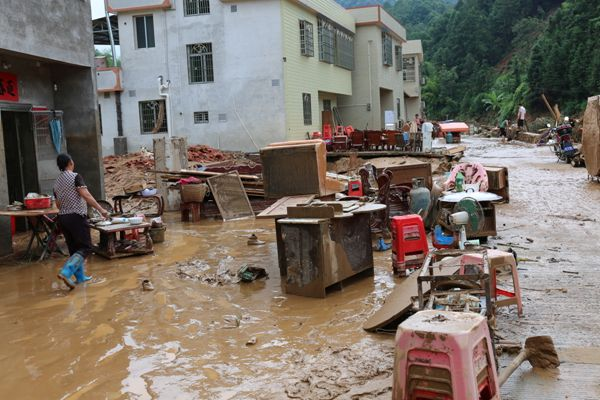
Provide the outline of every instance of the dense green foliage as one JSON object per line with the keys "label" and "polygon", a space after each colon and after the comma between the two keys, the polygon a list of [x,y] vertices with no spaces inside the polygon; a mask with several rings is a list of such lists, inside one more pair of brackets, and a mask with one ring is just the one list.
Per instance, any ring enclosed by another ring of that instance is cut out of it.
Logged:
{"label": "dense green foliage", "polygon": [[424,67],[426,82],[423,92],[429,117],[437,119],[482,117],[497,118],[514,118],[518,105],[522,102],[530,111],[547,113],[540,97],[543,92],[553,104],[559,104],[564,114],[581,112],[588,97],[600,93],[600,46],[595,45],[600,33],[600,2],[585,0],[441,0],[390,0],[385,3],[381,0],[336,0],[344,6],[357,6],[371,4],[381,4],[406,27],[409,38],[423,40],[426,61]]}
{"label": "dense green foliage", "polygon": [[423,39],[429,64],[426,68],[428,82],[424,90],[424,95],[431,118],[447,118],[480,116],[487,113],[494,116],[510,117],[516,110],[517,105],[531,99],[527,72],[531,50],[538,36],[545,31],[547,14],[561,2],[556,0],[460,0],[454,9],[434,21],[428,36]]}

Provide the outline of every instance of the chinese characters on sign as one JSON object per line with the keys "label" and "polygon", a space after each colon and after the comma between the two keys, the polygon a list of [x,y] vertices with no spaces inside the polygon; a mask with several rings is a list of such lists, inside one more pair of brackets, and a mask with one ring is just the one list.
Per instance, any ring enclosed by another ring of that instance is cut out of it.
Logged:
{"label": "chinese characters on sign", "polygon": [[17,76],[13,74],[4,72],[0,72],[0,101],[19,101],[18,85]]}

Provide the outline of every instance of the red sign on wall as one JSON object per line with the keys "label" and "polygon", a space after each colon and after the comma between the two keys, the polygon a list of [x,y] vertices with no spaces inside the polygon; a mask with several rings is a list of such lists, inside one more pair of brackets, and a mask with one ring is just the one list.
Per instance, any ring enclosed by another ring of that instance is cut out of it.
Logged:
{"label": "red sign on wall", "polygon": [[4,72],[0,72],[0,101],[19,101],[18,84],[17,76],[13,74]]}

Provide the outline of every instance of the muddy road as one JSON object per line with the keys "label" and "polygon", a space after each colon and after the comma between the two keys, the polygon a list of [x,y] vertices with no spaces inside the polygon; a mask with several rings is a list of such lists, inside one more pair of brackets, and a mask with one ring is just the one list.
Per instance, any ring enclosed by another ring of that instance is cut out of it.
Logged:
{"label": "muddy road", "polygon": [[[176,214],[168,216],[167,242],[156,245],[156,255],[108,262],[95,256],[87,268],[94,277],[93,282],[70,293],[61,289],[54,276],[63,260],[58,257],[42,263],[21,264],[5,259],[0,267],[0,392],[3,398],[40,399],[389,399],[393,357],[393,336],[368,334],[362,330],[362,323],[381,304],[398,279],[391,275],[390,253],[375,253],[375,278],[363,278],[321,300],[285,295],[279,275],[273,222],[261,220],[224,223],[212,220],[198,224],[178,224]],[[525,314],[519,321],[514,310],[501,310],[499,317],[500,334],[507,340],[518,340],[528,335],[550,334],[554,339],[563,363],[558,372],[530,371],[527,364],[501,389],[506,399],[600,399],[600,302],[596,287],[600,279],[600,258],[597,250],[600,243],[600,184],[586,182],[586,170],[556,163],[548,149],[519,144],[502,145],[493,140],[469,138],[467,159],[509,167],[511,203],[497,208],[498,236],[489,242],[505,249],[509,243],[524,260],[519,264]],[[223,276],[245,264],[267,268],[270,278],[245,284]],[[253,232],[267,243],[262,246],[246,246],[246,237]],[[156,290],[142,293],[141,280],[151,279]]]}

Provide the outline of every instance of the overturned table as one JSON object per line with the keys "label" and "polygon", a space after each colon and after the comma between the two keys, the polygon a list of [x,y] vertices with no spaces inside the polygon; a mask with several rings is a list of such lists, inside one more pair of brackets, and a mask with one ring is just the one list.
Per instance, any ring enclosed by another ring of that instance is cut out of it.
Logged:
{"label": "overturned table", "polygon": [[[153,253],[153,243],[149,233],[151,227],[150,223],[145,222],[140,224],[131,224],[127,223],[121,224],[114,224],[105,226],[99,225],[91,225],[91,228],[100,232],[100,242],[98,246],[94,246],[94,252],[106,258],[110,259],[121,258],[136,255],[141,255]],[[132,241],[128,248],[119,249],[118,244],[126,244],[127,239],[126,234],[127,231],[133,231],[135,235],[139,235],[140,239]],[[143,245],[143,247],[135,246],[134,243]],[[137,232],[144,230],[141,234]],[[119,233],[119,239],[116,238]]]}

